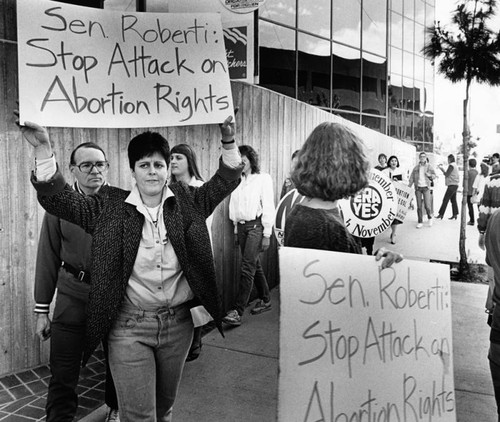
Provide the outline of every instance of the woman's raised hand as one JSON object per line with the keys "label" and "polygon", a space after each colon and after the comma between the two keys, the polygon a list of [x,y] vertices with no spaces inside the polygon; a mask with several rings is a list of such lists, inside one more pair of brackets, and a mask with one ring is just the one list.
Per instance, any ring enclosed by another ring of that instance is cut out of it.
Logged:
{"label": "woman's raised hand", "polygon": [[17,117],[16,122],[23,136],[35,149],[37,158],[41,159],[44,158],[48,158],[52,156],[52,150],[50,142],[48,133],[45,127],[41,126],[36,123],[27,121],[22,125],[20,124],[19,119],[19,114],[16,110],[14,113]]}
{"label": "woman's raised hand", "polygon": [[222,124],[220,124],[220,128],[222,139],[225,142],[232,140],[234,138],[235,132],[234,124],[232,116],[228,116]]}

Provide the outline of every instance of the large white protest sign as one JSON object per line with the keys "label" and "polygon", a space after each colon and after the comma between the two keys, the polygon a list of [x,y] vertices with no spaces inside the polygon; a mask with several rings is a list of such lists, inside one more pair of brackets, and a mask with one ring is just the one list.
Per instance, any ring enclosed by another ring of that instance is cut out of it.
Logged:
{"label": "large white protest sign", "polygon": [[181,14],[120,12],[81,7],[44,0],[17,0],[18,34],[20,121],[30,120],[48,126],[71,127],[150,127],[218,123],[234,113],[220,15],[213,13]]}
{"label": "large white protest sign", "polygon": [[382,269],[374,257],[317,250],[283,247],[280,251],[280,290],[281,304],[280,329],[279,422],[386,422],[455,421],[456,400],[454,390],[449,269],[444,265],[405,260],[387,269]]}

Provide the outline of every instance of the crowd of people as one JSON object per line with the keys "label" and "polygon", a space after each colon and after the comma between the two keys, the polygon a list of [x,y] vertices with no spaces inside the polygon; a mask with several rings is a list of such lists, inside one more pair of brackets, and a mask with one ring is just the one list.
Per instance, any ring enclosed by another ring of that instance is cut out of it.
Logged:
{"label": "crowd of people", "polygon": [[[250,312],[254,316],[272,309],[269,285],[260,262],[260,253],[269,248],[275,208],[273,183],[270,175],[261,171],[258,153],[249,145],[236,146],[234,125],[230,117],[220,126],[222,138],[222,159],[215,175],[206,183],[200,174],[194,150],[188,144],[177,144],[171,149],[166,139],[157,132],[144,132],[132,138],[127,149],[134,184],[131,192],[111,186],[106,181],[109,167],[105,152],[96,144],[89,142],[79,145],[71,155],[69,167],[75,183],[69,186],[57,166],[46,129],[34,123],[26,122],[20,126],[23,135],[35,149],[36,164],[32,179],[40,203],[46,210],[41,231],[36,268],[35,290],[36,334],[43,340],[50,339],[50,362],[51,374],[46,407],[47,421],[72,421],[78,406],[77,384],[80,370],[101,342],[105,351],[107,367],[105,402],[109,408],[106,421],[172,420],[172,411],[185,362],[198,358],[202,348],[202,327],[211,321],[222,333],[223,325],[240,326],[254,286],[258,297]],[[294,188],[305,198],[287,215],[284,242],[286,246],[361,254],[364,248],[386,267],[403,260],[399,253],[382,248],[373,252],[373,238],[361,239],[352,235],[344,223],[338,201],[355,195],[368,185],[370,165],[361,140],[345,126],[335,123],[322,123],[315,128],[301,147],[291,157],[290,174],[284,181],[280,198]],[[474,206],[478,204],[479,245],[485,248],[493,276],[487,304],[492,332],[489,360],[497,398],[500,404],[500,313],[494,305],[498,299],[495,286],[500,277],[499,249],[500,167],[498,154],[494,154],[491,166],[482,161],[478,172],[476,158],[469,159],[467,198],[469,225],[476,225]],[[235,282],[235,301],[224,313],[215,277],[211,234],[212,214],[224,197],[229,197],[229,216],[234,228],[234,243],[241,253],[240,279]],[[418,220],[416,228],[422,228],[424,211],[430,227],[433,223],[432,191],[437,175],[425,152],[420,152],[418,164],[406,176],[397,157],[379,153],[377,170],[385,173],[391,181],[414,187]],[[449,154],[447,168],[438,166],[445,178],[446,190],[436,218],[444,218],[448,202],[452,204],[451,220],[458,217],[457,193],[459,178],[455,157]],[[398,226],[404,222],[395,218],[391,225],[389,241],[396,244]],[[55,304],[52,321],[48,315],[55,296]]]}

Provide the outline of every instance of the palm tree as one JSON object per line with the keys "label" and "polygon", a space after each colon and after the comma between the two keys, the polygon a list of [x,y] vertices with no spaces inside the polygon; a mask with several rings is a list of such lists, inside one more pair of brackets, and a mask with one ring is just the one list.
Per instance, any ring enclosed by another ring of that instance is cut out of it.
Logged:
{"label": "palm tree", "polygon": [[457,5],[451,16],[451,28],[442,27],[439,22],[426,29],[429,36],[423,48],[423,54],[437,64],[437,72],[442,74],[453,83],[465,82],[465,97],[463,103],[463,127],[462,136],[464,169],[462,206],[459,243],[460,259],[460,270],[463,274],[469,271],[465,246],[466,214],[466,195],[468,184],[468,164],[470,132],[468,121],[468,107],[470,86],[472,82],[483,83],[493,86],[500,85],[500,34],[495,32],[488,27],[488,22],[496,13],[496,0],[462,0]]}

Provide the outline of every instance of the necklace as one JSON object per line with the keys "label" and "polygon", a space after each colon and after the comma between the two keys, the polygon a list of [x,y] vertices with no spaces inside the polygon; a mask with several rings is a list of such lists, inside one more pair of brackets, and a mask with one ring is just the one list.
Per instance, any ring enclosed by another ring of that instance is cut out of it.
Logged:
{"label": "necklace", "polygon": [[[146,206],[145,207],[146,210],[151,220],[155,227],[157,227],[158,226],[159,216],[161,205],[161,204],[156,207],[150,208]],[[151,213],[150,212],[151,209],[154,213],[155,208],[156,210],[156,220],[153,218]]]}

